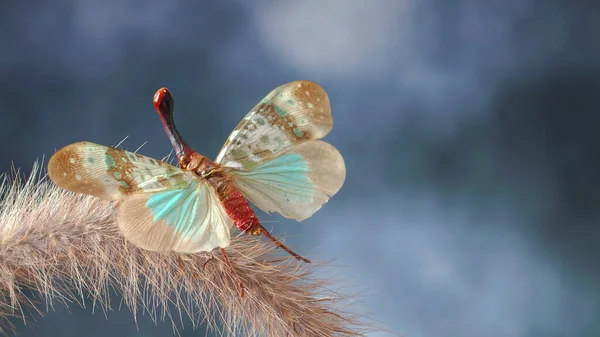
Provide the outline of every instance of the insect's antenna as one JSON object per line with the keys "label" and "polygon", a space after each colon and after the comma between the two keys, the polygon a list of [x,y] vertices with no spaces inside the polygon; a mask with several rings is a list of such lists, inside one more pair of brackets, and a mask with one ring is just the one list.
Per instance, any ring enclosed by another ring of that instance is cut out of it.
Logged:
{"label": "insect's antenna", "polygon": [[164,128],[175,151],[181,166],[183,159],[189,159],[190,155],[195,152],[187,143],[175,127],[174,118],[173,118],[175,102],[173,97],[169,90],[163,87],[156,92],[154,96],[154,106],[160,117]]}
{"label": "insect's antenna", "polygon": [[240,290],[240,297],[243,297],[245,292],[244,291],[244,284],[231,263],[229,258],[224,248],[221,248],[221,250],[224,256],[226,263],[232,271],[237,279]]}
{"label": "insect's antenna", "polygon": [[311,261],[303,257],[296,253],[291,250],[278,240],[269,233],[263,226],[259,224],[259,225],[261,229],[261,233],[263,234],[272,241],[273,241],[276,246],[283,249],[284,250],[292,256],[297,259],[306,263],[310,263]]}

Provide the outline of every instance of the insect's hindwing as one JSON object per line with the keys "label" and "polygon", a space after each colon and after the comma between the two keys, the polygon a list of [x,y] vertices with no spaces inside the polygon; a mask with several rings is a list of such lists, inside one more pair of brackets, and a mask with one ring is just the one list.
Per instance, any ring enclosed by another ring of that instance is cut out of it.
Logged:
{"label": "insect's hindwing", "polygon": [[218,247],[224,248],[230,245],[230,229],[233,223],[224,210],[213,188],[204,180],[199,179],[192,182],[187,188],[153,193],[137,193],[130,196],[125,199],[118,210],[117,221],[122,234],[130,241],[141,248],[154,251],[174,251],[190,253],[211,250]]}
{"label": "insect's hindwing", "polygon": [[262,210],[266,212],[277,212],[286,217],[301,221],[311,216],[341,188],[345,179],[345,165],[341,154],[331,145],[322,141],[314,140],[300,144],[287,152],[273,159],[264,162],[249,171],[231,169],[227,172],[233,177],[234,183],[249,200]]}

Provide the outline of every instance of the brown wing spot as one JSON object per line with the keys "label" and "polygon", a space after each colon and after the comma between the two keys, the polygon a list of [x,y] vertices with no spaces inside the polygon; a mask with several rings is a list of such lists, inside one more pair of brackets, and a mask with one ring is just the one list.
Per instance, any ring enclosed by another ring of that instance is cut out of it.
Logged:
{"label": "brown wing spot", "polygon": [[[274,127],[286,132],[290,137],[300,140],[304,140],[311,139],[311,135],[309,130],[301,130],[295,122],[290,115],[282,116],[276,112],[276,108],[274,104],[270,102],[266,103],[263,103],[264,115]],[[295,92],[296,96],[299,92]]]}
{"label": "brown wing spot", "polygon": [[106,191],[103,184],[93,184],[98,181],[88,174],[89,170],[84,167],[82,159],[79,153],[67,147],[52,156],[48,164],[48,174],[54,183],[61,187],[70,191],[98,196],[106,195]]}
{"label": "brown wing spot", "polygon": [[81,165],[78,163],[80,158],[79,158],[78,154],[69,149],[64,150],[56,153],[50,160],[48,167],[48,173],[51,179],[60,186],[64,187],[68,189],[69,181],[73,179],[76,172],[80,171]]}
{"label": "brown wing spot", "polygon": [[159,178],[158,176],[157,182],[164,187],[170,187],[171,185],[171,184],[168,179],[165,178],[161,176]]}
{"label": "brown wing spot", "polygon": [[[107,172],[116,179],[119,183],[119,187],[123,193],[128,194],[138,189],[138,185],[132,177],[131,172],[132,174],[136,166],[131,160],[136,158],[136,156],[128,155],[129,158],[122,156],[119,150],[109,147],[107,150],[106,155],[112,158],[113,165],[109,165]],[[117,162],[116,158],[121,158],[121,160]]]}

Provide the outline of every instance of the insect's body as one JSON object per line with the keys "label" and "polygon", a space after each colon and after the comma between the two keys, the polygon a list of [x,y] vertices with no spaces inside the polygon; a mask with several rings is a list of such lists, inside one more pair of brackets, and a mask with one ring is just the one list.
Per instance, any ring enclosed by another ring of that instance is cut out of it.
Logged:
{"label": "insect's body", "polygon": [[188,157],[184,155],[179,158],[180,166],[185,169],[192,172],[201,179],[206,179],[210,185],[214,188],[228,216],[232,219],[235,226],[243,232],[252,235],[261,235],[261,229],[260,223],[254,211],[250,206],[248,202],[235,186],[220,165],[216,164],[206,157],[196,152],[192,152]]}
{"label": "insect's body", "polygon": [[212,179],[216,180],[223,179],[222,181],[217,181],[216,184],[220,184],[217,188],[217,192],[222,203],[228,215],[233,221],[236,227],[247,234],[254,235],[261,235],[261,228],[259,220],[248,202],[235,186],[224,178],[218,177],[212,177],[208,178],[209,182],[213,183]]}
{"label": "insect's body", "polygon": [[318,84],[307,81],[295,81],[274,89],[247,114],[231,133],[214,162],[199,154],[190,147],[175,127],[173,116],[174,100],[168,89],[160,88],[154,96],[154,104],[178,159],[179,167],[145,156],[120,149],[87,142],[73,143],[56,152],[48,162],[48,175],[57,185],[74,192],[92,195],[103,199],[120,201],[116,220],[123,237],[140,248],[152,251],[174,251],[186,253],[205,252],[220,248],[229,263],[224,249],[229,246],[231,237],[230,229],[234,226],[248,235],[264,235],[297,259],[306,262],[310,261],[293,252],[271,235],[260,223],[249,202],[266,213],[277,212],[284,217],[301,221],[311,216],[341,188],[345,178],[345,166],[342,156],[332,145],[320,140],[331,130],[333,123],[327,94]]}

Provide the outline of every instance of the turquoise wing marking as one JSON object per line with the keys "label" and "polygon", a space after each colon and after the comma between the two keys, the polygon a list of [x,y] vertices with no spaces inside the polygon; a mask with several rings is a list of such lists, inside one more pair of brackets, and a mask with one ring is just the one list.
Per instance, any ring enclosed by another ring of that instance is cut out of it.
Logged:
{"label": "turquoise wing marking", "polygon": [[263,161],[257,165],[243,166],[239,168],[229,167],[224,168],[233,178],[234,183],[247,199],[266,213],[277,212],[286,217],[301,221],[311,216],[340,189],[345,179],[345,165],[342,157],[338,151],[328,143],[317,140],[307,141],[272,159]]}
{"label": "turquoise wing marking", "polygon": [[142,248],[155,251],[167,251],[192,252],[209,251],[217,247],[228,247],[230,240],[230,229],[233,223],[231,219],[227,216],[215,191],[206,181],[195,179],[188,187],[175,190],[168,190],[151,193],[136,193],[125,199],[118,212],[117,221],[124,236],[133,243]]}
{"label": "turquoise wing marking", "polygon": [[[282,155],[259,166],[250,171],[240,171],[236,173],[238,177],[250,181],[259,182],[264,185],[263,189],[272,189],[280,191],[285,197],[287,202],[291,201],[290,198],[296,198],[303,202],[312,200],[313,191],[315,187],[308,178],[309,168],[308,164],[301,155],[294,153]],[[262,192],[263,197],[269,198],[269,194]]]}
{"label": "turquoise wing marking", "polygon": [[176,232],[181,232],[190,217],[194,218],[196,207],[189,208],[190,204],[194,204],[197,203],[199,193],[197,183],[193,183],[188,187],[184,189],[160,192],[154,194],[146,203],[146,207],[150,208],[154,217],[154,221],[158,221],[164,219],[167,224],[175,227]]}

